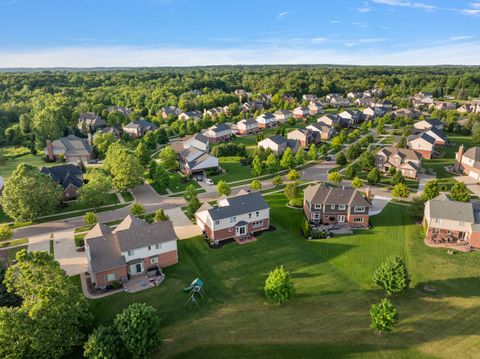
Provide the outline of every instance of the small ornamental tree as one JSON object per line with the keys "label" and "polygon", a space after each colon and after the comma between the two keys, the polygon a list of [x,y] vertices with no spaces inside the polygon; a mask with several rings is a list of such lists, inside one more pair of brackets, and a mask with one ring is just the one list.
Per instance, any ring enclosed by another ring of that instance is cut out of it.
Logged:
{"label": "small ornamental tree", "polygon": [[313,144],[311,144],[309,150],[307,154],[307,158],[312,161],[317,160],[318,158],[318,154],[317,147]]}
{"label": "small ornamental tree", "polygon": [[175,170],[177,169],[179,165],[177,159],[177,155],[174,149],[170,146],[166,146],[160,151],[159,156],[160,159],[162,164],[166,169],[171,170]]}
{"label": "small ornamental tree", "polygon": [[287,173],[286,178],[289,181],[294,181],[299,179],[300,177],[300,176],[299,172],[294,169],[292,169]]}
{"label": "small ornamental tree", "polygon": [[0,241],[5,241],[11,238],[13,234],[13,231],[11,227],[7,224],[2,224],[4,225],[0,225]]}
{"label": "small ornamental tree", "polygon": [[191,198],[196,197],[197,197],[197,192],[195,187],[193,184],[189,184],[186,188],[186,189],[183,196],[187,202],[191,200]]}
{"label": "small ornamental tree", "polygon": [[169,218],[169,216],[165,214],[164,210],[161,208],[157,210],[154,215],[154,220],[155,222],[159,222],[170,219]]}
{"label": "small ornamental tree", "polygon": [[224,181],[223,180],[219,180],[217,184],[217,192],[221,195],[229,196],[231,193],[231,189],[229,185]]}
{"label": "small ornamental tree", "polygon": [[336,157],[336,164],[339,165],[343,166],[343,165],[347,164],[347,159],[345,154],[342,150],[342,152],[339,152]]}
{"label": "small ornamental tree", "polygon": [[283,180],[281,176],[280,175],[276,175],[272,181],[272,183],[275,187],[279,187],[283,184]]}
{"label": "small ornamental tree", "polygon": [[391,180],[391,184],[394,185],[401,183],[405,183],[405,179],[401,172],[402,171],[396,171]]}
{"label": "small ornamental tree", "polygon": [[408,271],[404,262],[399,256],[393,256],[384,261],[375,271],[373,277],[374,283],[383,288],[388,295],[400,293],[401,292],[408,288],[410,281],[410,277]]}
{"label": "small ornamental tree", "polygon": [[87,225],[93,225],[97,223],[98,221],[98,219],[94,212],[89,211],[88,213],[87,211],[83,217],[84,223]]}
{"label": "small ornamental tree", "polygon": [[300,148],[295,155],[295,164],[298,166],[303,165],[305,161],[305,154],[304,150]]}
{"label": "small ornamental tree", "polygon": [[295,159],[292,151],[289,146],[287,148],[283,154],[281,159],[280,162],[280,166],[284,169],[293,168],[295,164]]}
{"label": "small ornamental tree", "polygon": [[371,321],[370,327],[376,330],[379,335],[385,332],[389,332],[393,331],[395,325],[398,321],[398,313],[395,307],[391,303],[388,299],[384,298],[377,304],[373,304],[370,309],[370,313]]}
{"label": "small ornamental tree", "polygon": [[336,184],[341,182],[342,180],[342,175],[338,172],[334,171],[336,172],[333,172],[329,173],[327,177],[329,181]]}
{"label": "small ornamental tree", "polygon": [[294,205],[295,199],[297,198],[298,194],[298,188],[296,183],[294,182],[287,184],[284,190],[284,193],[289,200],[289,204],[292,205]]}
{"label": "small ornamental tree", "polygon": [[358,188],[362,187],[363,183],[363,182],[359,177],[355,177],[352,182],[352,185],[353,187],[358,189]]}
{"label": "small ornamental tree", "polygon": [[270,272],[268,277],[266,280],[264,289],[266,297],[274,303],[276,304],[280,304],[286,301],[291,298],[295,291],[293,283],[291,280],[289,272],[287,271],[282,266],[276,268]]}
{"label": "small ornamental tree", "polygon": [[161,338],[159,334],[160,324],[160,320],[156,309],[144,303],[133,303],[122,312],[116,316],[113,325],[126,350],[129,354],[129,358],[139,359],[148,358],[153,350],[161,344]]}
{"label": "small ornamental tree", "polygon": [[270,153],[272,154],[269,154],[265,163],[268,172],[273,173],[277,172],[279,169],[279,163],[277,158],[275,154],[274,153]]}
{"label": "small ornamental tree", "polygon": [[421,199],[426,202],[427,201],[432,199],[438,196],[440,192],[440,190],[439,185],[437,180],[431,180],[426,183],[422,192]]}
{"label": "small ornamental tree", "polygon": [[370,185],[374,185],[378,183],[380,181],[381,177],[379,170],[375,167],[371,169],[367,176],[367,181]]}
{"label": "small ornamental tree", "polygon": [[253,180],[250,185],[250,188],[253,190],[261,190],[262,186],[261,182],[258,180]]}
{"label": "small ornamental tree", "polygon": [[118,358],[124,351],[123,344],[118,335],[118,334],[113,326],[106,327],[102,326],[98,326],[89,336],[87,341],[84,345],[84,358],[97,359]]}
{"label": "small ornamental tree", "polygon": [[145,213],[145,209],[143,205],[137,202],[135,202],[131,205],[130,212],[131,214],[138,217],[139,216],[143,215]]}
{"label": "small ornamental tree", "polygon": [[407,198],[409,195],[409,190],[407,186],[403,183],[399,183],[395,185],[392,190],[392,195],[396,197],[405,198]]}
{"label": "small ornamental tree", "polygon": [[345,168],[344,173],[346,177],[350,178],[354,178],[356,174],[356,167],[352,164]]}
{"label": "small ornamental tree", "polygon": [[456,184],[452,186],[450,194],[451,199],[455,201],[466,202],[470,201],[470,194],[467,188],[463,182],[457,182]]}
{"label": "small ornamental tree", "polygon": [[193,218],[194,217],[196,212],[201,206],[201,204],[197,196],[193,196],[188,202],[186,210],[186,213],[189,218]]}
{"label": "small ornamental tree", "polygon": [[260,158],[257,154],[257,156],[255,156],[252,162],[251,168],[251,172],[254,177],[260,176],[262,173],[262,163]]}

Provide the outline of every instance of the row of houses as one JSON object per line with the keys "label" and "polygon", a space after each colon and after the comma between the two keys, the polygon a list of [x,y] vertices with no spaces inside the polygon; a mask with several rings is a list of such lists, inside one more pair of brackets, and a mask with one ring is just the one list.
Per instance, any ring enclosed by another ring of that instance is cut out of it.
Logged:
{"label": "row of houses", "polygon": [[[107,122],[100,116],[92,112],[87,112],[80,115],[77,126],[81,130],[90,133],[114,133],[118,137],[120,134],[120,130],[114,127],[107,127]],[[122,127],[123,132],[134,138],[141,137],[145,135],[149,131],[155,130],[156,126],[143,118],[135,120]],[[129,113],[127,108],[121,108],[125,113]]]}

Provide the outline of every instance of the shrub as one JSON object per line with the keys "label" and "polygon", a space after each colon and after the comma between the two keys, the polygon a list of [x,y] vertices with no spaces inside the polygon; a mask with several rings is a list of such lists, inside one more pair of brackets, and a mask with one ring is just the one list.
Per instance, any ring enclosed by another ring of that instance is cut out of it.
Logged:
{"label": "shrub", "polygon": [[389,300],[384,298],[381,302],[377,304],[373,304],[370,309],[371,322],[370,327],[376,330],[380,335],[384,332],[388,332],[393,331],[394,326],[398,321],[398,313],[396,309]]}
{"label": "shrub", "polygon": [[84,223],[87,225],[93,225],[97,223],[98,221],[98,219],[94,212],[89,211],[88,213],[87,211],[83,217]]}
{"label": "shrub", "polygon": [[280,304],[286,301],[291,298],[295,291],[293,283],[291,280],[289,272],[287,271],[282,266],[276,268],[270,272],[268,277],[266,280],[264,289],[266,297],[276,304]]}
{"label": "shrub", "polygon": [[11,227],[7,224],[2,224],[4,225],[0,225],[0,241],[5,241],[11,238],[13,234],[13,231]]}
{"label": "shrub", "polygon": [[143,205],[137,202],[135,202],[131,205],[130,212],[131,214],[138,217],[139,216],[143,215],[145,213],[145,209]]}
{"label": "shrub", "polygon": [[373,279],[374,283],[383,288],[388,295],[399,293],[405,290],[409,285],[410,281],[410,277],[408,271],[404,262],[399,256],[393,256],[384,261],[374,272]]}

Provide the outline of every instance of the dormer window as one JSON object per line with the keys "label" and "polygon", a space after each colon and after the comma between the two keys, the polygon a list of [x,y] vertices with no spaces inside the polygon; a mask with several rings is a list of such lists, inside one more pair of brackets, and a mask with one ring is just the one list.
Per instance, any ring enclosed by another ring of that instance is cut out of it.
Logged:
{"label": "dormer window", "polygon": [[219,225],[220,221],[219,220],[215,220],[214,223],[215,225]]}
{"label": "dormer window", "polygon": [[234,217],[230,217],[230,223],[232,223],[236,222],[236,216],[232,216]]}
{"label": "dormer window", "polygon": [[340,205],[339,205],[338,209],[341,210],[345,210],[346,209],[346,205],[344,204]]}
{"label": "dormer window", "polygon": [[357,206],[355,207],[354,208],[354,212],[361,212],[365,211],[365,207],[361,206]]}
{"label": "dormer window", "polygon": [[321,204],[319,203],[315,203],[314,206],[315,209],[321,209]]}
{"label": "dormer window", "polygon": [[134,250],[128,250],[127,254],[129,255],[127,256],[133,256],[134,254]]}

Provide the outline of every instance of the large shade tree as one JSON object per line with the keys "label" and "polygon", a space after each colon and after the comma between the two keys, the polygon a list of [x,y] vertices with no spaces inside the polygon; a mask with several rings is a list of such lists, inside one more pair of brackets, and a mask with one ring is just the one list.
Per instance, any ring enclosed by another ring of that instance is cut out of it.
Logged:
{"label": "large shade tree", "polygon": [[110,146],[106,154],[104,165],[105,170],[109,172],[112,178],[112,185],[118,190],[126,190],[142,183],[143,183],[143,172],[144,170],[136,156],[130,152],[128,148],[120,142],[116,142]]}
{"label": "large shade tree", "polygon": [[62,188],[54,183],[51,177],[45,174],[39,172],[37,168],[29,164],[21,163],[12,174],[6,183],[2,194],[1,201],[2,206],[5,213],[16,221],[30,221],[41,216],[51,214],[60,203],[62,196]]}

